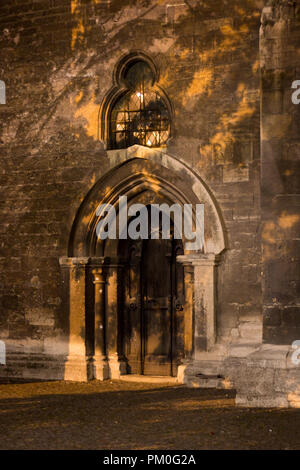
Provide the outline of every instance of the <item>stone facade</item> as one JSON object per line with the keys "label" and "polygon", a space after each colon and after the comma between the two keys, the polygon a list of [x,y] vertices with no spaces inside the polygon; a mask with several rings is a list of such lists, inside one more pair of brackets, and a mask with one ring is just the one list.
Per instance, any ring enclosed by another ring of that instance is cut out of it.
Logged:
{"label": "stone facade", "polygon": [[[126,372],[119,353],[116,323],[106,325],[112,341],[104,355],[95,330],[95,317],[100,325],[103,307],[112,319],[118,308],[118,284],[109,283],[106,308],[102,297],[93,295],[102,284],[100,257],[86,248],[93,212],[108,190],[122,183],[135,169],[131,162],[138,159],[138,171],[149,175],[137,183],[155,193],[153,178],[160,179],[191,200],[206,204],[205,251],[195,260],[185,254],[180,259],[186,270],[186,293],[191,295],[185,306],[186,356],[178,371],[179,380],[195,386],[223,386],[237,388],[237,403],[244,406],[299,406],[300,366],[291,361],[292,343],[300,338],[299,287],[299,192],[300,106],[292,104],[292,82],[300,78],[300,1],[278,0],[155,1],[151,0],[6,0],[0,7],[1,79],[6,85],[6,105],[0,105],[1,196],[0,294],[1,298],[0,339],[6,343],[7,367],[0,366],[1,376],[75,380],[114,377]],[[118,67],[136,57],[143,57],[155,67],[157,86],[169,100],[171,120],[171,136],[163,149],[134,146],[126,150],[110,150],[108,141],[109,107],[118,89]],[[94,316],[90,318],[88,305],[92,296]]]}

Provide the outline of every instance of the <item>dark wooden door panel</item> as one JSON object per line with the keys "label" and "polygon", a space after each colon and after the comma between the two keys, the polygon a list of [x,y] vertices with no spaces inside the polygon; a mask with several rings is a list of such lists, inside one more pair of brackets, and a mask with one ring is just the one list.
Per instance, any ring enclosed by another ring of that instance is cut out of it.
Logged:
{"label": "dark wooden door panel", "polygon": [[128,372],[132,374],[142,374],[141,349],[141,329],[140,325],[141,323],[140,319],[141,311],[139,307],[138,300],[135,298],[130,298],[127,304],[126,308],[127,312],[126,319],[126,339],[125,354],[127,358],[129,368]]}
{"label": "dark wooden door panel", "polygon": [[125,312],[125,354],[128,364],[128,372],[132,374],[138,374],[164,376],[177,375],[177,367],[177,346],[180,350],[183,336],[181,314],[178,305],[178,298],[183,298],[183,278],[176,262],[176,252],[171,240],[149,240],[143,241],[139,259],[131,260],[128,265],[127,272],[127,290]]}
{"label": "dark wooden door panel", "polygon": [[172,283],[171,279],[172,275],[172,242],[169,240],[163,240],[148,240],[144,242],[142,260],[142,289],[143,301],[142,305],[143,327],[143,332],[144,374],[166,375],[170,375],[171,371],[172,353],[172,312],[171,289]]}

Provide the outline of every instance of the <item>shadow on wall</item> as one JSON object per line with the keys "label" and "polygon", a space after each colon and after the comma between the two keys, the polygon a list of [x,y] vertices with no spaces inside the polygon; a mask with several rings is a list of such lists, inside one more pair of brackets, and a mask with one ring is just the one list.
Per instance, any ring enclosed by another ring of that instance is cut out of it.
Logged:
{"label": "shadow on wall", "polygon": [[[231,163],[227,147],[236,141],[236,130],[242,127],[248,130],[250,121],[258,110],[256,93],[248,93],[248,83],[255,88],[258,80],[258,34],[261,10],[253,6],[253,1],[231,1],[224,18],[224,0],[203,1],[196,6],[190,0],[181,11],[166,10],[164,2],[112,1],[109,7],[97,12],[98,1],[82,2],[70,0],[70,17],[76,24],[70,33],[69,48],[55,52],[45,49],[45,59],[50,64],[46,75],[41,74],[35,88],[40,90],[39,100],[44,106],[34,106],[28,97],[27,88],[21,84],[15,90],[20,100],[27,104],[27,114],[20,118],[13,115],[9,116],[0,137],[4,144],[10,145],[17,140],[29,148],[18,162],[18,171],[26,173],[33,167],[36,173],[34,182],[39,191],[32,197],[32,184],[24,185],[20,210],[14,214],[14,224],[6,224],[6,235],[14,239],[15,225],[26,235],[32,224],[32,215],[45,210],[59,210],[59,223],[50,225],[39,220],[40,242],[29,240],[22,266],[23,273],[42,268],[48,280],[38,287],[30,287],[25,299],[21,287],[13,287],[21,300],[14,314],[25,324],[29,335],[34,333],[38,336],[42,328],[24,320],[24,311],[32,304],[46,312],[51,308],[57,320],[54,326],[46,325],[45,332],[62,331],[67,327],[62,304],[47,305],[47,297],[53,299],[52,292],[57,292],[60,276],[57,259],[60,254],[67,252],[68,237],[75,214],[84,196],[99,177],[99,159],[96,166],[89,163],[89,152],[98,152],[103,146],[98,140],[98,116],[101,102],[112,83],[112,72],[120,57],[132,44],[131,38],[134,30],[136,44],[156,57],[160,73],[159,85],[165,89],[176,111],[174,119],[175,133],[173,144],[180,140],[195,139],[201,151],[195,166],[198,171],[216,167],[216,163]],[[43,154],[60,171],[58,182],[53,180],[50,188],[45,183],[45,158],[39,158]],[[88,22],[92,11],[99,21],[96,32]],[[206,109],[214,112],[210,119],[215,123],[208,130]],[[62,189],[63,177],[68,178],[68,195]],[[229,103],[224,97],[229,93],[234,97]],[[255,46],[249,51],[249,36]],[[51,237],[51,254],[49,249],[47,237]],[[74,164],[74,155],[80,155],[79,159]],[[21,41],[13,47],[23,47]],[[33,258],[37,259],[37,265],[33,267]],[[32,48],[37,47],[33,36]],[[195,123],[195,112],[200,120]],[[79,152],[84,150],[85,160]],[[10,39],[2,38],[4,44]],[[223,66],[218,73],[218,64]],[[222,12],[217,18],[216,12]],[[41,261],[41,252],[45,254]]]}
{"label": "shadow on wall", "polygon": [[[235,0],[226,5],[228,15],[224,18],[224,0],[217,0],[213,4],[209,1],[203,1],[197,6],[192,6],[192,2],[187,2],[184,8],[169,18],[166,14],[166,6],[150,1],[144,1],[137,16],[138,1],[112,1],[110,7],[102,10],[103,19],[99,27],[102,33],[95,38],[91,32],[88,21],[89,15],[97,2],[82,3],[78,0],[70,0],[70,14],[79,25],[73,30],[69,54],[72,56],[49,73],[45,94],[41,99],[45,104],[43,114],[27,116],[19,129],[17,134],[25,140],[35,137],[35,143],[39,149],[42,145],[42,135],[47,136],[48,146],[54,145],[59,136],[54,136],[48,127],[52,121],[61,122],[61,134],[78,142],[85,138],[86,145],[98,139],[98,113],[104,90],[108,90],[106,81],[101,80],[98,86],[99,63],[103,66],[101,72],[111,82],[112,60],[116,64],[133,30],[146,51],[153,51],[161,66],[159,85],[166,89],[175,107],[191,116],[200,109],[214,110],[216,123],[213,134],[205,136],[205,112],[198,125],[202,127],[201,138],[206,143],[201,151],[202,159],[210,159],[207,145],[216,145],[221,159],[225,157],[225,143],[236,140],[234,129],[241,125],[246,125],[256,111],[257,99],[247,92],[247,85],[258,79],[259,66],[258,59],[258,34],[260,22],[260,10],[255,8],[252,0],[246,0],[242,6]],[[182,137],[192,137],[189,130],[177,122],[178,131]],[[234,99],[224,107],[223,100],[229,90]],[[222,76],[217,71],[215,65],[231,64],[227,69],[222,68]],[[68,127],[69,119],[65,117],[66,104],[72,120],[72,128]],[[161,35],[162,24],[166,39],[157,40]],[[249,49],[249,36],[253,41],[254,47]],[[144,31],[148,29],[153,33],[145,37]],[[94,52],[99,44],[106,47]],[[169,63],[164,65],[164,56],[168,57]],[[219,99],[218,111],[214,106]],[[194,38],[193,44],[186,40]],[[194,134],[198,134],[198,129],[193,129]],[[237,60],[234,66],[233,55]],[[202,28],[196,28],[200,22]],[[110,59],[106,57],[110,50]],[[220,11],[223,15],[215,15]]]}

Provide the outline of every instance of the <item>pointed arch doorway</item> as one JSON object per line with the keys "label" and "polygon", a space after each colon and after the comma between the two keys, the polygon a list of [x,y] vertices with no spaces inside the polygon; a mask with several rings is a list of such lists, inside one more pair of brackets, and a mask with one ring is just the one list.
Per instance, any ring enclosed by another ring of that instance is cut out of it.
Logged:
{"label": "pointed arch doorway", "polygon": [[178,366],[184,357],[184,318],[183,314],[184,292],[184,272],[183,265],[177,262],[177,256],[183,254],[183,242],[173,237],[167,240],[161,238],[152,240],[149,233],[149,239],[136,241],[130,240],[122,244],[126,246],[126,262],[124,266],[124,323],[122,332],[124,348],[124,354],[127,365],[127,373],[142,375],[176,376]]}
{"label": "pointed arch doorway", "polygon": [[[118,378],[123,374],[166,375],[181,376],[186,364],[192,364],[199,353],[212,347],[216,337],[216,310],[217,268],[220,253],[226,248],[222,222],[216,205],[210,193],[199,177],[180,161],[160,151],[135,145],[121,152],[108,151],[111,170],[99,180],[83,202],[75,219],[70,237],[69,256],[60,259],[63,270],[70,329],[68,358],[65,368],[65,380],[76,380]],[[116,208],[120,195],[127,195],[129,205],[139,203],[146,205],[156,203],[177,204],[181,205],[202,203],[205,207],[204,245],[202,250],[186,252],[184,240],[122,240],[99,241],[96,230],[99,220],[98,210],[99,204],[108,204]]]}
{"label": "pointed arch doorway", "polygon": [[[151,203],[163,208],[163,203],[171,204],[169,199],[158,194],[151,188],[143,184],[143,190],[128,194],[128,209],[137,203],[142,204],[147,208],[148,220],[148,233],[144,239],[108,240],[102,242],[98,240],[95,247],[95,255],[91,259],[91,263],[96,263],[98,259],[103,261],[103,272],[105,280],[106,325],[116,322],[118,341],[118,357],[125,373],[139,375],[177,376],[178,366],[182,363],[184,355],[184,310],[183,305],[185,301],[184,270],[183,264],[177,261],[177,257],[184,254],[184,245],[183,240],[174,238],[174,228],[173,215],[169,218],[170,228],[170,238],[164,239],[162,235],[161,219],[158,237],[152,238]],[[109,289],[113,282],[116,282],[117,297],[116,316],[114,321],[111,309],[112,305]],[[102,355],[107,356],[109,339],[107,337]],[[117,279],[111,280],[111,274],[114,265],[117,271]],[[94,268],[92,272],[94,276],[99,274],[99,270]],[[117,212],[116,217],[118,226],[121,215]],[[131,220],[129,219],[126,229],[127,234]]]}

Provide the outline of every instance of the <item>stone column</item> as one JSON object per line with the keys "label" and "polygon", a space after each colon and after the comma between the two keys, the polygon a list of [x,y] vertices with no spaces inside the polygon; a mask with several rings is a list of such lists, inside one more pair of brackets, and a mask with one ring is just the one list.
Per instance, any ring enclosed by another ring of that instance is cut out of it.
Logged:
{"label": "stone column", "polygon": [[194,298],[195,326],[194,349],[195,360],[197,357],[198,353],[209,350],[214,346],[216,339],[216,290],[217,284],[216,271],[216,267],[218,264],[218,258],[213,254],[209,254],[205,255],[201,255],[198,259],[193,260],[192,264],[194,268]]}
{"label": "stone column", "polygon": [[105,310],[106,304],[106,281],[105,277],[104,266],[99,266],[92,269],[95,296],[94,303],[94,333],[95,337],[94,344],[94,355],[93,364],[94,378],[102,381],[109,378],[109,372],[106,354],[106,314]]}
{"label": "stone column", "polygon": [[198,353],[211,349],[215,343],[216,337],[216,298],[217,276],[216,268],[219,262],[219,257],[213,254],[195,254],[176,257],[177,261],[183,263],[185,267],[185,331],[185,345],[187,358],[197,358]]}
{"label": "stone column", "polygon": [[188,366],[191,362],[193,358],[194,342],[194,278],[193,267],[189,261],[188,261],[186,256],[177,256],[176,260],[178,263],[182,263],[184,267],[184,336],[184,358],[182,362],[178,367],[177,378],[178,383],[185,383],[185,379],[186,371]]}
{"label": "stone column", "polygon": [[184,279],[185,293],[184,316],[184,343],[185,355],[186,359],[191,358],[193,353],[194,347],[194,278],[193,267],[189,264],[184,264]]}
{"label": "stone column", "polygon": [[88,381],[86,350],[86,326],[85,317],[86,283],[86,267],[90,258],[60,258],[60,264],[63,271],[66,285],[65,287],[68,292],[67,299],[68,310],[69,326],[69,350],[67,360],[65,364],[65,368],[64,379],[72,381]]}
{"label": "stone column", "polygon": [[113,379],[119,379],[121,375],[126,374],[126,363],[119,357],[119,346],[118,342],[119,338],[119,311],[118,290],[120,270],[122,266],[118,264],[113,264],[111,263],[107,265],[107,281],[106,314],[106,344],[109,368],[109,376]]}

